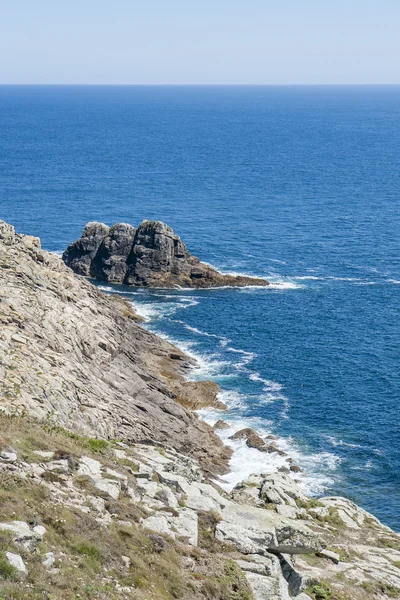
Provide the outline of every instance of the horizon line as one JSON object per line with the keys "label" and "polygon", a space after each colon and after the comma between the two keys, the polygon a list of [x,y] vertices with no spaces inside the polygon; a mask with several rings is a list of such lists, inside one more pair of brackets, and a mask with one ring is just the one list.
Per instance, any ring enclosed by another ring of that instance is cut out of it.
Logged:
{"label": "horizon line", "polygon": [[16,87],[31,86],[39,86],[48,87],[52,86],[85,87],[393,87],[400,86],[400,83],[0,83],[0,87],[12,86]]}

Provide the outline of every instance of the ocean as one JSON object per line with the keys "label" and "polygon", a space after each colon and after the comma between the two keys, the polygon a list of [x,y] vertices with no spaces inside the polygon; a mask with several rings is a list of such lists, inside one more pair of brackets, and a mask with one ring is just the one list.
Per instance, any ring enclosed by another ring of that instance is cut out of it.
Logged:
{"label": "ocean", "polygon": [[[87,221],[140,223],[144,219],[158,219],[170,224],[192,252],[222,271],[258,275],[273,282],[269,289],[161,290],[119,288],[147,320],[145,326],[173,341],[199,360],[191,378],[214,378],[230,411],[222,416],[232,427],[223,437],[246,425],[277,437],[277,444],[305,471],[299,476],[309,493],[317,495],[345,495],[400,531],[400,479],[399,376],[400,280],[399,247],[400,219],[400,86],[243,87],[0,86],[0,216],[21,231],[41,237],[44,248],[59,253],[80,234]],[[251,472],[271,471],[286,463],[284,458],[248,449],[242,441],[229,442],[234,448],[231,472],[224,481],[227,489]],[[222,415],[203,410],[202,417],[212,423]],[[106,291],[115,291],[110,285],[98,284]]]}

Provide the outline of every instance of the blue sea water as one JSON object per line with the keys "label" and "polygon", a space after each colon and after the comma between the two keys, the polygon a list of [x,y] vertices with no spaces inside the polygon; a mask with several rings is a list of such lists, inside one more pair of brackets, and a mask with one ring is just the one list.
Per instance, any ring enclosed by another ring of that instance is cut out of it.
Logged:
{"label": "blue sea water", "polygon": [[[170,338],[200,359],[193,378],[213,377],[221,384],[223,398],[231,408],[226,417],[234,430],[247,423],[278,438],[277,442],[306,471],[301,480],[313,494],[344,494],[378,516],[389,525],[400,530],[399,338],[400,127],[400,87],[64,87],[4,86],[0,88],[0,218],[13,223],[19,231],[41,236],[44,248],[58,252],[79,235],[87,220],[100,220],[110,224],[121,221],[137,224],[145,218],[163,220],[172,226],[193,253],[222,270],[265,276],[274,283],[270,289],[168,290],[160,291],[121,289],[149,319],[146,326]],[[284,459],[261,455],[237,442],[228,483],[233,483],[247,471],[277,467]],[[218,417],[209,412],[202,415],[211,422]]]}

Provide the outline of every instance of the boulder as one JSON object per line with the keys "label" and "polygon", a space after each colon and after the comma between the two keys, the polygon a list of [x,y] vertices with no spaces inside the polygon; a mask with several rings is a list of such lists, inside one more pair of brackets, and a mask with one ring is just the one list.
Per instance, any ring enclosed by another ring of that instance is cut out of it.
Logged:
{"label": "boulder", "polygon": [[267,552],[292,554],[303,553],[315,553],[323,547],[317,535],[304,525],[297,521],[281,517],[274,512],[255,507],[238,505],[230,503],[221,511],[221,521],[217,524],[215,537],[219,540],[233,544],[239,551],[245,554],[263,554]]}
{"label": "boulder", "polygon": [[226,422],[220,419],[213,425],[214,430],[225,430],[230,428],[230,425]]}
{"label": "boulder", "polygon": [[37,526],[32,530],[28,524],[28,523],[21,521],[13,521],[9,522],[0,523],[0,530],[10,532],[15,543],[21,546],[26,550],[33,553],[37,548],[42,539],[46,529],[41,526]]}
{"label": "boulder", "polygon": [[7,463],[15,463],[17,460],[17,453],[13,450],[7,450],[0,452],[0,460]]}
{"label": "boulder", "polygon": [[265,442],[252,428],[246,428],[236,432],[229,438],[233,440],[242,439],[246,440],[246,445],[251,448],[255,448],[262,451],[267,451]]}
{"label": "boulder", "polygon": [[16,570],[18,574],[21,578],[26,576],[28,572],[23,560],[21,556],[17,554],[9,552],[6,552],[6,558],[10,565]]}

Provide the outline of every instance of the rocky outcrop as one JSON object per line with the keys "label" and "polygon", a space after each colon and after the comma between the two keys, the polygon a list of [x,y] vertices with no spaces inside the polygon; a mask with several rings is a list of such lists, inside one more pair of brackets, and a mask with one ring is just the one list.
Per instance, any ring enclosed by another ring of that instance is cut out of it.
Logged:
{"label": "rocky outcrop", "polygon": [[137,229],[126,223],[117,224],[110,228],[101,223],[88,223],[80,239],[72,243],[63,254],[63,261],[77,273],[113,283],[151,287],[186,287],[205,288],[227,286],[235,286],[242,287],[248,285],[268,286],[267,280],[241,276],[235,276],[222,274],[189,253],[185,245],[169,226],[159,221],[144,221]]}
{"label": "rocky outcrop", "polygon": [[[190,398],[195,398],[199,405],[205,405],[216,398],[215,384],[187,383],[185,376],[192,362],[180,350],[140,327],[130,304],[120,298],[107,296],[88,282],[74,275],[61,259],[41,249],[39,240],[30,236],[18,235],[10,225],[0,221],[0,409],[17,414],[27,411],[42,420],[70,428],[84,434],[107,438],[113,437],[129,441],[163,441],[198,458],[206,470],[216,473],[226,471],[230,451],[225,448],[210,426],[204,423],[192,412],[177,402],[175,388],[180,390],[189,405]],[[100,242],[97,232],[105,230],[97,226],[89,226],[85,239],[92,249]]]}
{"label": "rocky outcrop", "polygon": [[[206,480],[198,462],[166,445],[130,444],[113,441],[98,447],[95,440],[68,436],[64,431],[57,434],[26,418],[8,418],[0,415],[1,436],[0,441],[0,490],[6,481],[7,501],[1,506],[0,535],[6,558],[28,599],[29,589],[43,593],[44,581],[49,598],[66,599],[63,579],[54,574],[68,574],[68,585],[73,585],[76,596],[86,587],[94,566],[102,575],[108,592],[99,598],[114,600],[133,597],[145,600],[154,580],[172,570],[175,584],[171,592],[153,589],[153,599],[210,600],[214,598],[253,600],[308,600],[312,599],[369,600],[396,598],[400,593],[400,537],[353,503],[343,498],[323,498],[318,501],[307,498],[296,482],[287,475],[252,475],[232,493],[223,492]],[[237,494],[245,488],[256,490],[260,501],[257,507],[246,501],[253,496]],[[276,490],[275,503],[263,493],[267,484]],[[279,509],[284,506],[294,511],[284,515]],[[177,593],[177,581],[188,584]],[[142,557],[152,565],[149,571],[143,565]],[[87,553],[90,557],[89,565],[80,559]],[[106,579],[111,567],[114,574],[114,580]],[[155,561],[154,554],[162,556],[161,564]],[[5,590],[0,577],[0,595]],[[20,520],[15,520],[16,507]],[[144,583],[137,588],[139,578]]]}

